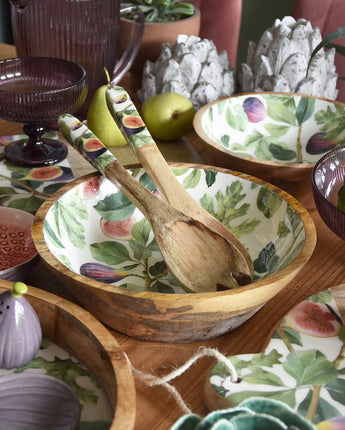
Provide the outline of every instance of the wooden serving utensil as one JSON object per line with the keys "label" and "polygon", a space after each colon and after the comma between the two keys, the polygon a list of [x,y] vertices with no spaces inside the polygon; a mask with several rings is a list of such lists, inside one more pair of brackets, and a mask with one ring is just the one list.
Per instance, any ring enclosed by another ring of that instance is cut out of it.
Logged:
{"label": "wooden serving utensil", "polygon": [[124,194],[141,210],[150,223],[165,262],[172,272],[187,290],[191,292],[210,292],[232,288],[249,283],[251,279],[245,270],[248,266],[239,264],[237,260],[237,249],[219,234],[195,219],[185,214],[154,195],[135,179],[89,129],[76,118],[69,114],[65,114],[59,117],[59,124],[62,132],[67,141],[79,151],[95,168],[106,176],[108,180],[117,185]]}
{"label": "wooden serving utensil", "polygon": [[[145,125],[127,91],[122,87],[109,85],[106,91],[106,94],[108,107],[111,113],[138,159],[141,164],[159,191],[169,204],[198,220],[227,239],[235,247],[237,256],[236,255],[237,262],[244,259],[247,265],[246,273],[252,277],[254,272],[252,260],[247,250],[244,246],[234,234],[220,222],[198,204],[177,179],[159,149],[150,133]],[[128,117],[133,118],[133,123],[138,125],[135,127],[128,128]]]}

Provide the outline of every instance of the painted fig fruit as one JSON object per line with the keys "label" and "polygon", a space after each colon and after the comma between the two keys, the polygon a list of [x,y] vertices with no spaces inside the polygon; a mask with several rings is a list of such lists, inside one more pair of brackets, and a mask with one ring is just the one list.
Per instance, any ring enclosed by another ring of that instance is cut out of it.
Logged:
{"label": "painted fig fruit", "polygon": [[1,377],[0,392],[0,426],[2,429],[21,430],[36,430],[40,429],[53,430],[76,430],[79,426],[81,410],[81,405],[79,399],[70,387],[64,382],[54,377],[45,374],[29,373],[22,373],[6,375]]}
{"label": "painted fig fruit", "polygon": [[137,134],[138,133],[145,129],[145,125],[143,121],[139,116],[131,115],[124,115],[122,121],[122,125],[125,132],[129,135]]}
{"label": "painted fig fruit", "polygon": [[71,168],[64,166],[46,166],[33,169],[24,177],[20,180],[43,181],[67,181],[73,179],[73,174]]}
{"label": "painted fig fruit", "polygon": [[135,218],[133,216],[124,221],[108,221],[101,217],[100,225],[102,232],[106,235],[112,238],[123,240],[130,240],[132,236],[131,235],[132,228],[135,222]]}
{"label": "painted fig fruit", "polygon": [[27,292],[27,286],[21,282],[15,282],[12,291],[6,291],[0,295],[0,368],[11,369],[25,365],[31,361],[36,355],[40,348],[42,337],[42,332],[39,320],[37,314],[23,295]]}
{"label": "painted fig fruit", "polygon": [[99,192],[100,188],[100,178],[99,176],[95,176],[95,177],[91,179],[80,184],[80,189],[83,199],[88,199],[94,197]]}
{"label": "painted fig fruit", "polygon": [[329,306],[319,303],[315,303],[307,301],[299,304],[287,314],[285,322],[283,323],[283,327],[289,327],[308,335],[316,337],[324,337],[324,338],[336,336],[338,335],[342,322],[340,318],[336,314]]}
{"label": "painted fig fruit", "polygon": [[102,142],[99,139],[96,138],[92,139],[87,139],[83,140],[83,143],[79,147],[81,150],[87,157],[88,158],[93,160],[105,152],[106,152],[106,148]]}
{"label": "painted fig fruit", "polygon": [[262,121],[265,118],[266,114],[266,109],[264,105],[260,99],[256,97],[249,97],[244,100],[243,104],[243,108],[250,122],[255,123]]}
{"label": "painted fig fruit", "polygon": [[115,98],[115,103],[118,104],[124,103],[128,99],[127,94],[124,93],[120,95]]}
{"label": "painted fig fruit", "polygon": [[89,263],[85,263],[80,266],[80,274],[87,277],[103,283],[111,284],[116,282],[129,275],[124,272],[117,272],[111,267],[103,264],[91,262]]}
{"label": "painted fig fruit", "polygon": [[318,132],[314,134],[309,138],[309,139],[306,146],[306,152],[310,154],[315,155],[322,154],[327,152],[334,148],[336,146],[336,142],[330,140],[326,140],[325,138],[326,134],[325,132]]}

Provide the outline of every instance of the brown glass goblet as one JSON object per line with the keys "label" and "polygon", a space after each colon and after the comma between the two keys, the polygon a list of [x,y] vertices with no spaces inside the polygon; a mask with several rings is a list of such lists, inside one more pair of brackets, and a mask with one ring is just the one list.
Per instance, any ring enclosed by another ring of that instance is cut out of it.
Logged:
{"label": "brown glass goblet", "polygon": [[0,61],[0,118],[5,120],[23,123],[23,131],[29,137],[13,142],[5,147],[4,154],[7,161],[16,165],[34,167],[54,164],[65,159],[68,151],[66,145],[60,141],[46,138],[42,136],[49,125],[56,123],[58,116],[63,113],[73,113],[77,111],[85,100],[88,91],[86,73],[83,67],[76,63],[62,59],[42,57],[23,57]]}

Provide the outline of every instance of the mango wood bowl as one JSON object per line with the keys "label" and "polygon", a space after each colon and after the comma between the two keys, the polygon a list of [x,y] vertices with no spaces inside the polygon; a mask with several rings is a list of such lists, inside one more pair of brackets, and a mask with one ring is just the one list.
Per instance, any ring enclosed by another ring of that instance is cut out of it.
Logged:
{"label": "mango wood bowl", "polygon": [[[210,293],[186,293],[168,270],[156,245],[150,226],[139,210],[127,200],[115,186],[95,173],[77,179],[62,188],[42,205],[35,217],[33,229],[33,238],[39,253],[46,264],[88,310],[107,325],[127,335],[146,340],[168,342],[189,342],[216,337],[237,327],[249,318],[266,302],[286,286],[306,263],[314,250],[316,239],[315,227],[309,214],[297,200],[283,191],[263,181],[247,175],[219,168],[180,163],[175,163],[171,166],[177,178],[197,201],[235,233],[247,248],[254,262],[254,282],[244,287]],[[131,172],[153,192],[157,192],[143,169],[136,169]]]}
{"label": "mango wood bowl", "polygon": [[[25,296],[38,315],[42,329],[43,337],[52,342],[71,354],[88,368],[103,389],[109,402],[113,415],[113,419],[110,429],[114,430],[121,429],[133,429],[135,420],[135,401],[136,397],[134,381],[130,366],[113,335],[91,314],[76,304],[43,290],[30,286]],[[0,280],[0,294],[13,288],[13,282],[5,280]]]}
{"label": "mango wood bowl", "polygon": [[315,208],[312,192],[311,175],[314,164],[323,155],[334,147],[345,143],[345,129],[344,125],[345,107],[343,103],[305,95],[289,93],[268,93],[252,93],[240,94],[216,101],[201,108],[194,117],[194,129],[203,142],[203,149],[215,165],[243,172],[263,179],[283,189],[294,196],[308,209]]}

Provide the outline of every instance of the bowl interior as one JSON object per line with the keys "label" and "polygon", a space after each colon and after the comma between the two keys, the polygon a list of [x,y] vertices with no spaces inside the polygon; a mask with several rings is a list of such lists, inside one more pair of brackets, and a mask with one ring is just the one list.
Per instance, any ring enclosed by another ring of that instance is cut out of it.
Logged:
{"label": "bowl interior", "polygon": [[25,264],[30,262],[38,254],[32,238],[31,231],[34,216],[31,214],[21,210],[5,207],[0,207],[0,278],[6,279],[10,279],[14,276],[16,272],[19,273]]}
{"label": "bowl interior", "polygon": [[85,79],[86,73],[82,66],[74,62],[62,59],[45,57],[20,57],[16,58],[0,61],[0,70],[2,77],[0,84],[0,92],[30,93],[37,92],[35,93],[54,91],[68,88]]}
{"label": "bowl interior", "polygon": [[[68,189],[50,208],[45,216],[43,233],[46,245],[57,260],[74,273],[105,283],[136,291],[146,291],[164,293],[184,293],[182,287],[167,269],[153,236],[150,225],[139,210],[131,203],[108,181],[95,173],[90,179],[77,185],[70,183]],[[184,165],[173,168],[174,174],[192,196],[207,210],[233,231],[247,248],[254,262],[255,274],[255,281],[266,278],[286,267],[302,250],[306,238],[304,226],[298,211],[281,196],[244,175],[214,170],[206,170],[192,166]],[[131,171],[151,192],[157,193],[154,186],[142,168]]]}
{"label": "bowl interior", "polygon": [[195,130],[206,143],[218,147],[234,156],[258,160],[268,164],[272,163],[303,164],[314,164],[322,155],[337,146],[345,143],[344,105],[336,102],[304,95],[284,93],[253,93],[233,96],[210,104],[202,108],[196,115],[194,121]]}
{"label": "bowl interior", "polygon": [[345,172],[345,147],[341,147],[329,152],[317,162],[313,170],[312,177],[312,182],[315,202],[318,210],[325,223],[337,234],[345,240],[345,212],[337,207],[338,201],[338,193],[340,189],[344,184]]}

